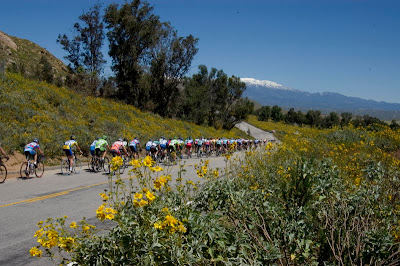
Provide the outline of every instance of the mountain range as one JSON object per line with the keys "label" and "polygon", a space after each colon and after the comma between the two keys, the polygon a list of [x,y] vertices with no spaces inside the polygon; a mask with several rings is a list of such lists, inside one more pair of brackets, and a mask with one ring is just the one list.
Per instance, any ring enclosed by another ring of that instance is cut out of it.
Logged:
{"label": "mountain range", "polygon": [[246,83],[246,89],[243,96],[247,97],[257,102],[262,105],[268,105],[270,106],[277,105],[285,109],[293,108],[297,110],[307,111],[311,109],[320,111],[325,114],[333,111],[338,113],[345,112],[350,112],[356,115],[366,115],[374,116],[386,121],[394,120],[400,120],[400,103],[389,103],[381,101],[368,100],[356,97],[350,97],[337,93],[333,92],[313,93],[286,87],[273,81],[263,80],[259,80],[251,78],[241,78],[242,82]]}

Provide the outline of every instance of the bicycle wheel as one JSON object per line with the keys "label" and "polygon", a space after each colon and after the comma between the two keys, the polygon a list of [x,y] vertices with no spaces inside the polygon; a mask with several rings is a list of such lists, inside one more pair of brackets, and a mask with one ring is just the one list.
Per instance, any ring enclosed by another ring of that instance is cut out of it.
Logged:
{"label": "bicycle wheel", "polygon": [[41,178],[43,176],[44,170],[44,166],[43,162],[38,162],[36,167],[35,169],[35,173],[36,177]]}
{"label": "bicycle wheel", "polygon": [[101,170],[101,159],[99,158],[94,158],[92,163],[93,163],[92,167],[93,171],[97,173],[98,172]]}
{"label": "bicycle wheel", "polygon": [[7,175],[7,169],[4,165],[0,164],[0,183],[4,183],[6,179]]}
{"label": "bicycle wheel", "polygon": [[73,168],[73,172],[76,174],[80,174],[82,167],[81,160],[79,159],[75,159],[74,165]]}
{"label": "bicycle wheel", "polygon": [[124,173],[125,169],[125,161],[123,161],[123,165],[119,167],[119,174],[122,175]]}
{"label": "bicycle wheel", "polygon": [[28,164],[29,163],[25,162],[23,163],[22,164],[20,170],[20,175],[21,179],[22,177],[29,178],[30,172],[28,168]]}
{"label": "bicycle wheel", "polygon": [[94,160],[92,156],[88,162],[88,168],[90,171],[94,171],[93,167],[94,163],[93,164]]}
{"label": "bicycle wheel", "polygon": [[109,169],[109,163],[110,161],[108,157],[106,157],[105,156],[104,161],[102,165],[102,168],[106,173]]}
{"label": "bicycle wheel", "polygon": [[69,160],[67,159],[63,159],[61,163],[61,171],[63,175],[69,175],[70,173],[69,164]]}

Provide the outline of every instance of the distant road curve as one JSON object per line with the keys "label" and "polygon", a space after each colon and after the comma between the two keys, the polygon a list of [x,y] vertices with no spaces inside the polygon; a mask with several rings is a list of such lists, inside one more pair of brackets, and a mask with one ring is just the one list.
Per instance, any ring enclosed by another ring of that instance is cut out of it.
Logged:
{"label": "distant road curve", "polygon": [[247,133],[248,132],[250,132],[250,135],[257,139],[263,140],[265,139],[269,141],[278,141],[273,134],[260,129],[245,122],[242,122],[235,125],[235,127]]}

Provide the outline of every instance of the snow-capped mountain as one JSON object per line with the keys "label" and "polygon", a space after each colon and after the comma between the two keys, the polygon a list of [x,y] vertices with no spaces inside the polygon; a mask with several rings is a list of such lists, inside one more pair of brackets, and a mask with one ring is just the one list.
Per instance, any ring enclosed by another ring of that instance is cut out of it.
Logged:
{"label": "snow-capped mountain", "polygon": [[241,81],[245,83],[248,86],[265,87],[278,89],[289,90],[295,90],[282,85],[278,83],[272,81],[266,80],[259,80],[252,78],[241,78]]}
{"label": "snow-capped mountain", "polygon": [[285,86],[275,82],[266,80],[258,80],[251,78],[241,78],[242,82],[246,83],[246,89],[243,96],[251,99],[263,105],[268,105],[270,106],[277,105],[286,109],[293,108],[303,110],[308,110],[310,109],[319,110],[324,113],[328,113],[332,111],[339,112],[351,112],[356,115],[362,115],[366,114],[386,120],[396,119],[400,120],[400,104],[396,103],[379,102],[371,100],[367,100],[356,97],[348,97],[338,93],[329,92],[319,93],[312,93],[286,87]]}

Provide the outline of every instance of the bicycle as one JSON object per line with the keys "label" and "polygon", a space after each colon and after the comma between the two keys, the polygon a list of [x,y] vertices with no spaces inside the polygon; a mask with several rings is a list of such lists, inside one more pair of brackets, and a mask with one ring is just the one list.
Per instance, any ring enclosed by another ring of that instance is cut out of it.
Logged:
{"label": "bicycle", "polygon": [[[3,160],[4,157],[0,157],[0,183],[4,183],[7,177],[7,169],[2,160]],[[6,158],[7,160],[5,161],[8,161],[8,158]]]}
{"label": "bicycle", "polygon": [[78,174],[80,173],[82,168],[81,161],[81,160],[74,155],[72,168],[72,172],[70,169],[70,160],[67,158],[61,161],[61,171],[63,175],[69,175],[72,173]]}
{"label": "bicycle", "polygon": [[22,163],[20,170],[20,176],[28,178],[34,174],[35,174],[37,178],[41,178],[43,176],[44,170],[44,165],[43,160],[44,162],[44,156],[40,156],[39,154],[36,165],[32,161],[32,159],[30,155],[27,159],[27,162]]}

